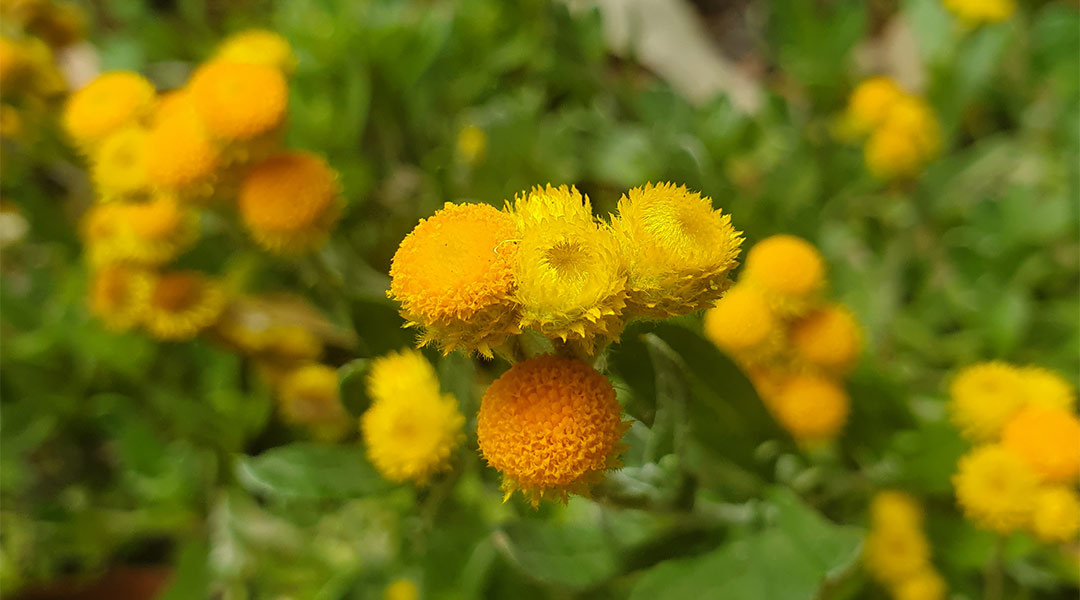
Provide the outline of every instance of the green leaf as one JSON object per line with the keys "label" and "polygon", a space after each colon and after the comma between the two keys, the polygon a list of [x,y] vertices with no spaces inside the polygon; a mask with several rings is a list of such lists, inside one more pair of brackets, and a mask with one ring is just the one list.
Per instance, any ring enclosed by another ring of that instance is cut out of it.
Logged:
{"label": "green leaf", "polygon": [[339,381],[339,393],[342,403],[351,415],[359,416],[367,410],[372,401],[368,393],[366,382],[366,376],[371,363],[366,359],[356,359],[343,365],[338,369]]}
{"label": "green leaf", "polygon": [[211,577],[208,559],[208,545],[203,539],[196,539],[186,544],[181,548],[175,569],[170,584],[160,597],[160,600],[181,600],[207,596]]}
{"label": "green leaf", "polygon": [[341,499],[358,497],[382,492],[392,487],[390,483],[380,477],[367,460],[362,448],[350,446],[326,446],[308,443],[296,443],[290,445],[274,448],[254,457],[244,456],[238,457],[235,464],[235,472],[241,484],[251,492],[286,499]]}
{"label": "green leaf", "polygon": [[604,537],[604,533],[597,525],[584,522],[553,524],[529,521],[510,524],[494,534],[495,545],[510,563],[526,574],[540,581],[574,589],[585,589],[596,585],[615,575],[618,569],[618,560],[613,547]]}

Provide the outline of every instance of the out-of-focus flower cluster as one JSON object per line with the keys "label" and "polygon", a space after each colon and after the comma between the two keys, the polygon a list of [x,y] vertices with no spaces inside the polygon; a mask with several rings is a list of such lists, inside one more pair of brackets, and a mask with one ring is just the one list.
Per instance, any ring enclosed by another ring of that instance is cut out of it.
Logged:
{"label": "out-of-focus flower cluster", "polygon": [[1012,17],[1017,8],[1015,0],[943,0],[943,5],[966,25],[974,27],[979,25],[997,23],[1005,21]]}
{"label": "out-of-focus flower cluster", "polygon": [[866,166],[873,175],[883,180],[907,179],[916,176],[934,158],[940,153],[942,144],[940,125],[936,115],[925,99],[905,91],[893,80],[883,75],[863,80],[851,93],[845,113],[842,117],[839,132],[841,139],[865,140],[863,148]]}
{"label": "out-of-focus flower cluster", "polygon": [[869,529],[864,546],[864,565],[871,577],[887,589],[895,600],[940,600],[946,597],[947,584],[930,562],[930,545],[923,531],[923,511],[915,499],[905,493],[891,490],[877,493],[870,504]]}
{"label": "out-of-focus flower cluster", "polygon": [[1080,475],[1080,420],[1076,415],[1076,394],[1070,385],[1056,373],[1037,367],[1018,367],[1002,362],[994,361],[972,365],[957,373],[951,382],[949,408],[952,420],[963,436],[975,445],[960,461],[953,479],[957,500],[964,513],[977,527],[1003,534],[1026,530],[1045,543],[1062,543],[1075,540],[1080,529],[1080,499],[1075,488]]}
{"label": "out-of-focus flower cluster", "polygon": [[749,251],[739,281],[705,314],[704,331],[706,337],[739,363],[752,380],[760,396],[776,419],[797,441],[811,443],[829,440],[836,436],[846,421],[851,402],[841,382],[858,360],[862,347],[860,329],[852,313],[842,305],[825,301],[826,273],[824,260],[816,248],[801,238],[788,235],[777,235],[760,241]]}

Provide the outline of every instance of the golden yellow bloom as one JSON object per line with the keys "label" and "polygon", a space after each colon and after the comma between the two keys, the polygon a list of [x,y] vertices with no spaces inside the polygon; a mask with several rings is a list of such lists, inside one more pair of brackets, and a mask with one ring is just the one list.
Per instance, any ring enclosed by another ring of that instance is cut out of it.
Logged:
{"label": "golden yellow bloom", "polygon": [[844,389],[831,380],[815,375],[794,375],[779,388],[772,404],[774,415],[783,428],[797,440],[803,442],[819,442],[834,438],[846,422],[850,406],[849,398]]}
{"label": "golden yellow bloom", "polygon": [[123,221],[126,211],[124,205],[117,203],[95,204],[88,209],[81,219],[80,226],[80,231],[85,247],[87,257],[91,265],[99,266],[115,262],[125,261],[127,257],[122,239]]}
{"label": "golden yellow bloom", "polygon": [[1022,381],[1017,368],[1002,362],[994,361],[974,364],[960,371],[953,379],[949,387],[950,401],[948,406],[952,421],[966,438],[973,441],[988,441],[996,438],[1004,425],[1024,404]]}
{"label": "golden yellow bloom", "polygon": [[1072,385],[1058,374],[1043,368],[1031,366],[1020,368],[1019,372],[1026,402],[1029,404],[1067,410],[1074,410],[1076,405],[1076,392]]}
{"label": "golden yellow bloom", "polygon": [[491,357],[492,348],[502,343],[508,335],[519,332],[517,307],[513,300],[514,286],[513,270],[516,257],[516,231],[513,217],[488,205],[448,203],[430,218],[422,220],[403,240],[393,258],[390,270],[391,282],[388,296],[400,302],[402,315],[410,325],[423,328],[421,344],[436,343],[445,353],[461,349]]}
{"label": "golden yellow bloom", "polygon": [[159,265],[169,262],[191,246],[197,240],[199,215],[196,211],[180,205],[172,197],[160,196],[148,202],[125,204],[118,214],[120,220],[115,258],[145,265]]}
{"label": "golden yellow bloom", "polygon": [[6,95],[18,88],[31,69],[32,65],[28,52],[22,44],[6,36],[0,36],[0,92]]}
{"label": "golden yellow bloom", "polygon": [[0,104],[0,138],[13,140],[21,138],[25,130],[23,120],[18,110],[13,106],[9,104]]}
{"label": "golden yellow bloom", "polygon": [[775,235],[760,241],[751,248],[747,255],[742,280],[759,288],[776,311],[784,315],[802,314],[809,308],[825,285],[825,265],[822,256],[813,245],[800,238],[789,235]]}
{"label": "golden yellow bloom", "polygon": [[813,366],[838,375],[848,372],[854,365],[861,350],[861,334],[857,323],[851,312],[840,304],[828,304],[813,311],[793,324],[789,333],[793,349],[800,360]]}
{"label": "golden yellow bloom", "polygon": [[327,441],[336,441],[346,436],[355,424],[342,405],[339,395],[337,371],[331,367],[319,364],[309,364],[296,369],[288,373],[281,382],[279,392],[279,409],[283,418],[286,422],[308,428],[316,439]]}
{"label": "golden yellow bloom", "polygon": [[1028,523],[1031,515],[1035,493],[1038,487],[1038,476],[1019,456],[997,444],[991,444],[976,448],[960,459],[957,473],[952,477],[957,499],[967,518],[979,527],[1000,533],[1007,533],[1017,530]]}
{"label": "golden yellow bloom", "polygon": [[927,567],[921,570],[897,583],[893,589],[893,600],[944,600],[948,589],[945,581],[933,568]]}
{"label": "golden yellow bloom", "polygon": [[520,326],[538,331],[551,338],[580,341],[586,353],[591,354],[595,348],[595,338],[616,339],[623,328],[622,313],[626,297],[626,270],[618,244],[609,229],[598,226],[592,214],[588,199],[574,189],[563,186],[554,189],[550,185],[545,188],[537,187],[517,197],[512,212],[518,224],[518,241],[514,273],[517,284],[515,297],[521,308]]}
{"label": "golden yellow bloom", "polygon": [[291,75],[296,68],[296,58],[288,41],[284,36],[272,31],[260,29],[250,29],[233,34],[224,40],[216,52],[215,59],[237,63],[248,63],[272,67],[287,75]]}
{"label": "golden yellow bloom", "polygon": [[1035,496],[1032,514],[1031,530],[1037,538],[1046,543],[1067,543],[1075,540],[1080,529],[1080,498],[1075,489],[1064,486],[1048,486],[1039,490]]}
{"label": "golden yellow bloom", "polygon": [[866,570],[878,581],[888,584],[896,584],[918,573],[929,566],[930,551],[928,542],[920,529],[906,526],[887,526],[871,529],[865,540],[863,557]]}
{"label": "golden yellow bloom", "polygon": [[913,177],[921,170],[923,157],[919,150],[917,140],[907,131],[897,127],[881,127],[874,132],[864,148],[864,159],[868,169],[875,177],[885,180],[899,179]]}
{"label": "golden yellow bloom", "polygon": [[544,496],[560,498],[565,502],[569,493],[585,494],[590,484],[600,479],[607,470],[618,466],[617,456],[624,448],[618,443],[630,425],[621,421],[620,410],[611,382],[583,361],[547,355],[519,362],[489,386],[483,398],[478,417],[478,440],[481,453],[490,465],[502,473],[505,499],[520,489],[535,507]]}
{"label": "golden yellow bloom", "polygon": [[1038,406],[1030,406],[1021,410],[1007,422],[1002,431],[1002,445],[1025,460],[1045,481],[1066,483],[1080,479],[1080,420],[1068,410]]}
{"label": "golden yellow bloom", "polygon": [[117,265],[102,268],[94,273],[91,285],[89,306],[92,313],[104,323],[107,328],[118,331],[128,330],[141,322],[144,307],[138,297],[140,288],[146,285],[147,274],[139,269]]}
{"label": "golden yellow bloom", "polygon": [[904,93],[893,79],[883,76],[876,76],[860,82],[849,98],[847,109],[847,114],[854,132],[859,135],[868,134],[883,122],[892,104]]}
{"label": "golden yellow bloom", "polygon": [[870,522],[873,529],[895,526],[917,529],[921,529],[923,521],[923,511],[914,498],[907,493],[893,490],[888,490],[877,493],[870,504]]}
{"label": "golden yellow bloom", "polygon": [[225,295],[218,283],[195,271],[176,271],[162,274],[150,281],[140,293],[145,313],[145,327],[154,337],[164,340],[182,340],[191,339],[204,329],[214,324],[223,311],[225,304]]}
{"label": "golden yellow bloom", "polygon": [[394,581],[385,588],[383,596],[383,600],[420,600],[419,590],[413,582],[405,579],[399,579]]}
{"label": "golden yellow bloom", "polygon": [[146,167],[147,130],[139,126],[122,128],[107,136],[92,156],[91,177],[101,200],[113,200],[147,191],[149,184]]}
{"label": "golden yellow bloom", "polygon": [[460,130],[458,134],[456,148],[457,154],[463,162],[469,165],[475,165],[482,161],[486,155],[487,141],[487,136],[484,130],[474,125],[467,125]]}
{"label": "golden yellow bloom", "polygon": [[96,144],[109,134],[124,126],[135,124],[148,115],[153,106],[155,91],[153,85],[138,73],[124,71],[115,71],[102,74],[86,86],[70,96],[63,112],[63,124],[66,131],[77,144],[87,147]]}
{"label": "golden yellow bloom", "polygon": [[1008,20],[1016,11],[1016,0],[943,0],[944,7],[963,21],[971,25],[996,23]]}
{"label": "golden yellow bloom", "polygon": [[704,335],[721,349],[735,357],[752,361],[766,357],[777,350],[782,342],[780,324],[759,289],[745,284],[737,284],[725,293],[714,307],[706,311],[704,319]]}
{"label": "golden yellow bloom", "polygon": [[669,182],[630,189],[618,202],[618,216],[612,218],[612,226],[629,266],[629,292],[627,309],[631,313],[654,318],[662,318],[689,313],[706,308],[722,295],[730,283],[728,276],[737,263],[742,237],[732,226],[729,215],[713,209],[712,200]]}
{"label": "golden yellow bloom", "polygon": [[187,95],[175,96],[168,107],[168,118],[157,118],[148,133],[146,144],[146,171],[152,185],[177,190],[187,195],[210,196],[215,173],[221,161],[220,149],[211,140]]}
{"label": "golden yellow bloom", "polygon": [[247,141],[275,130],[284,123],[288,105],[288,89],[284,76],[278,69],[265,65],[217,60],[202,65],[193,75],[188,85],[192,100],[200,117],[213,137],[233,141]]}
{"label": "golden yellow bloom", "polygon": [[269,250],[281,252],[303,252],[313,249],[324,242],[339,214],[340,187],[336,172],[319,156],[303,151],[290,151],[273,156],[253,167],[242,182],[238,198],[239,210],[245,226],[260,245]]}
{"label": "golden yellow bloom", "polygon": [[421,365],[423,358],[419,353],[409,351],[377,359],[373,365],[368,380],[368,390],[373,402],[361,418],[361,429],[368,456],[374,467],[386,478],[396,482],[413,481],[423,486],[432,475],[450,468],[452,454],[463,439],[464,416],[459,412],[457,400],[451,394],[440,394],[433,370],[429,364]]}

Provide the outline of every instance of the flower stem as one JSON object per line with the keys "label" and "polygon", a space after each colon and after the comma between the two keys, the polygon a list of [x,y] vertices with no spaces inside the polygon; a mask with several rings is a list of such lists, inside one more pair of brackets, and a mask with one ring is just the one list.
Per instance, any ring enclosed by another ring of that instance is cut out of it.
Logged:
{"label": "flower stem", "polygon": [[984,571],[984,600],[999,600],[1003,599],[1004,583],[1003,559],[1005,540],[1004,535],[999,535],[996,540]]}

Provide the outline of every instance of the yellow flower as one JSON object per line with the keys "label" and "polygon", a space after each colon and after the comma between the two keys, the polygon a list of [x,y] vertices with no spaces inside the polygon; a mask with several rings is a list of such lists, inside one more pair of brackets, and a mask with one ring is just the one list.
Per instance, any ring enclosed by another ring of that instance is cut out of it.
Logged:
{"label": "yellow flower", "polygon": [[1008,421],[1002,431],[1002,445],[1025,460],[1034,471],[1047,481],[1062,483],[1074,482],[1080,475],[1080,420],[1072,413],[1064,409],[1030,406],[1023,409]]}
{"label": "yellow flower", "polygon": [[447,204],[430,218],[422,220],[403,240],[393,258],[390,270],[391,282],[388,296],[401,303],[401,312],[408,325],[423,328],[420,344],[436,343],[446,354],[458,348],[491,357],[492,348],[502,343],[508,335],[519,332],[517,307],[513,300],[514,286],[513,271],[517,246],[514,240],[516,233],[513,217],[486,204]]}
{"label": "yellow flower", "polygon": [[361,429],[368,456],[374,467],[387,479],[397,482],[413,481],[423,486],[432,475],[450,468],[452,454],[463,439],[464,416],[459,412],[457,400],[451,394],[440,394],[431,366],[421,367],[417,362],[423,358],[415,352],[407,352],[378,359],[372,366],[368,381],[369,394],[374,401],[361,418]]}
{"label": "yellow flower", "polygon": [[147,130],[139,126],[122,128],[107,136],[92,156],[91,177],[101,200],[113,200],[144,192],[148,189],[149,183],[146,167]]}
{"label": "yellow flower", "polygon": [[60,49],[84,38],[86,27],[86,15],[79,7],[71,3],[50,2],[42,12],[32,22],[33,33],[47,42],[49,46]]}
{"label": "yellow flower", "polygon": [[1071,384],[1058,374],[1043,368],[1033,367],[1020,367],[1019,372],[1024,395],[1028,404],[1068,410],[1074,410],[1076,403],[1076,393]]}
{"label": "yellow flower", "polygon": [[318,364],[309,364],[296,369],[287,374],[281,382],[279,393],[279,407],[282,417],[286,422],[308,428],[316,439],[327,441],[337,441],[347,435],[354,422],[342,405],[339,395],[337,371],[329,366]]}
{"label": "yellow flower", "polygon": [[383,600],[420,600],[419,590],[413,582],[405,579],[399,579],[394,581],[385,588],[383,596]]}
{"label": "yellow flower", "polygon": [[905,94],[892,103],[884,120],[869,139],[864,150],[865,163],[872,174],[881,179],[888,180],[915,176],[940,150],[941,142],[940,125],[929,106],[920,98]]}
{"label": "yellow flower", "polygon": [[140,302],[138,296],[140,288],[146,285],[147,275],[143,271],[126,266],[116,265],[102,268],[94,273],[91,285],[89,306],[92,313],[104,323],[107,328],[117,331],[127,330],[138,324],[142,320],[144,306]]}
{"label": "yellow flower", "polygon": [[793,324],[789,334],[793,348],[798,358],[813,366],[834,374],[840,375],[849,371],[854,365],[861,350],[861,337],[859,328],[852,313],[840,304],[829,304],[814,310]]}
{"label": "yellow flower", "polygon": [[992,361],[972,365],[959,372],[953,379],[949,387],[950,401],[948,405],[952,421],[966,438],[973,441],[988,441],[996,438],[1004,425],[1023,405],[1024,400],[1021,376],[1016,368],[1003,362]]}
{"label": "yellow flower", "polygon": [[252,168],[242,182],[238,199],[240,213],[246,227],[260,245],[271,251],[296,253],[314,249],[325,241],[340,212],[338,205],[340,190],[336,172],[319,156],[303,151],[289,151],[271,157]]}
{"label": "yellow flower", "polygon": [[612,218],[612,226],[629,266],[629,281],[628,312],[658,319],[689,313],[706,308],[719,298],[729,285],[729,273],[736,265],[742,238],[731,224],[729,215],[713,209],[712,200],[669,182],[630,189],[618,202],[618,216]]}
{"label": "yellow flower", "polygon": [[971,25],[996,23],[1008,20],[1016,11],[1016,0],[943,0],[944,7],[963,21]]}
{"label": "yellow flower", "polygon": [[187,195],[201,197],[210,196],[216,170],[221,162],[220,150],[209,137],[193,106],[185,94],[171,99],[168,109],[167,118],[162,118],[160,111],[148,133],[146,141],[146,172],[152,184],[164,188],[177,190]]}
{"label": "yellow flower", "polygon": [[590,484],[600,479],[607,470],[618,466],[617,454],[624,448],[618,443],[630,425],[621,421],[620,410],[611,382],[583,361],[547,355],[519,362],[488,387],[479,410],[477,434],[480,450],[487,462],[502,473],[506,500],[518,489],[536,506],[545,496],[560,498],[565,502],[569,493],[585,494]]}
{"label": "yellow flower", "polygon": [[122,216],[125,210],[122,204],[111,203],[93,205],[85,212],[80,221],[80,232],[86,249],[86,253],[90,264],[97,266],[119,261],[124,258],[119,241]]}
{"label": "yellow flower", "polygon": [[272,67],[277,69],[286,75],[291,75],[296,68],[296,58],[287,39],[275,32],[261,29],[250,29],[233,34],[224,40],[216,52],[215,59],[237,63],[248,63]]}
{"label": "yellow flower", "polygon": [[204,329],[214,324],[223,311],[225,304],[225,295],[218,283],[195,271],[177,271],[162,274],[152,279],[140,293],[142,305],[145,312],[145,326],[149,333],[158,339],[171,341],[191,339]]}
{"label": "yellow flower", "polygon": [[890,107],[904,93],[898,85],[890,77],[878,76],[863,80],[855,89],[849,98],[847,109],[847,114],[854,132],[859,135],[865,135],[872,131],[884,121]]}
{"label": "yellow flower", "polygon": [[747,255],[742,280],[761,289],[766,298],[775,310],[785,316],[805,313],[813,303],[825,285],[825,265],[822,256],[813,245],[800,238],[789,235],[775,235],[760,241],[751,248]]}
{"label": "yellow flower", "polygon": [[948,589],[945,581],[932,567],[926,567],[896,584],[893,590],[893,600],[944,600]]}
{"label": "yellow flower", "polygon": [[18,109],[9,104],[0,104],[0,138],[15,140],[20,139],[25,130],[23,120]]}
{"label": "yellow flower", "polygon": [[871,528],[875,529],[893,526],[897,526],[915,529],[921,529],[923,520],[923,511],[914,498],[907,493],[893,490],[888,490],[877,493],[870,504],[870,518]]}
{"label": "yellow flower", "polygon": [[780,425],[800,442],[820,442],[834,438],[843,426],[848,416],[850,400],[844,389],[831,380],[815,375],[794,375],[781,386],[772,402],[772,410]]}
{"label": "yellow flower", "polygon": [[593,354],[596,337],[616,339],[624,326],[621,315],[626,296],[626,271],[617,242],[608,229],[599,227],[592,215],[588,199],[581,196],[576,189],[563,186],[553,189],[550,185],[545,188],[538,187],[516,198],[512,213],[518,223],[518,241],[514,272],[517,285],[515,297],[521,308],[520,327],[534,329],[551,338],[580,341],[586,354]]}
{"label": "yellow flower", "polygon": [[115,71],[102,74],[86,86],[71,95],[64,109],[63,124],[66,131],[78,145],[89,147],[101,141],[106,136],[124,126],[134,124],[148,115],[153,106],[155,93],[153,85],[139,74],[125,71]]}
{"label": "yellow flower", "polygon": [[284,76],[278,69],[265,65],[217,60],[202,65],[193,75],[188,85],[192,100],[200,117],[213,137],[233,141],[247,141],[275,130],[284,123],[288,105],[288,89]]}
{"label": "yellow flower", "polygon": [[735,357],[753,362],[767,357],[778,350],[782,342],[780,324],[759,289],[745,284],[737,284],[725,293],[714,307],[706,311],[704,319],[704,335],[721,349]]}
{"label": "yellow flower", "polygon": [[872,528],[866,538],[864,545],[864,563],[867,570],[878,582],[894,585],[918,573],[929,566],[930,551],[928,542],[920,529],[899,525]]}
{"label": "yellow flower", "polygon": [[457,154],[464,163],[470,165],[476,165],[485,158],[487,145],[487,136],[484,130],[474,125],[467,125],[460,130],[458,134],[456,148]]}
{"label": "yellow flower", "polygon": [[166,195],[147,202],[123,205],[119,243],[121,256],[131,262],[147,265],[160,265],[171,261],[193,244],[197,240],[199,216],[198,212],[180,205],[173,199]]}
{"label": "yellow flower", "polygon": [[1064,486],[1049,486],[1039,490],[1035,496],[1031,527],[1032,531],[1038,539],[1046,543],[1067,543],[1075,540],[1080,529],[1080,498],[1075,489]]}
{"label": "yellow flower", "polygon": [[32,64],[27,50],[23,44],[6,36],[0,36],[0,93],[7,94],[21,87],[22,82],[31,70]]}
{"label": "yellow flower", "polygon": [[1017,530],[1029,522],[1033,506],[1033,499],[1038,486],[1038,479],[1034,471],[1016,454],[996,444],[977,447],[959,460],[957,473],[952,477],[957,500],[967,518],[981,528],[1001,533],[1007,533]]}

